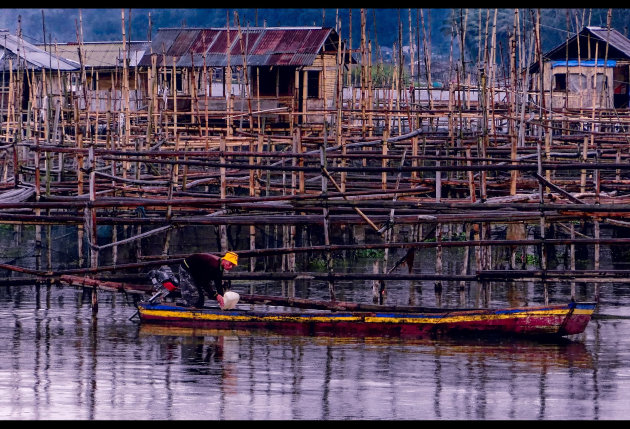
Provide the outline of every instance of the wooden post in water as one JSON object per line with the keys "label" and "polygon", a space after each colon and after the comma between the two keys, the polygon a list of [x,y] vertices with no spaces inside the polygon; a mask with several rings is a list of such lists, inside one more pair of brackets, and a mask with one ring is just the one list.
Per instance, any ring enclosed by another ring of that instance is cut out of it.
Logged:
{"label": "wooden post in water", "polygon": [[[594,248],[594,269],[599,271],[600,267],[600,244],[596,241]],[[600,239],[600,223],[599,218],[595,217],[594,220],[594,231],[595,239],[598,240]],[[594,296],[595,301],[599,301],[599,283],[595,283],[595,287]]]}
{"label": "wooden post in water", "polygon": [[[256,190],[257,186],[256,182],[256,170],[252,167],[249,171],[249,197],[256,197]],[[249,226],[249,244],[250,250],[254,250],[256,247],[256,227],[254,223]],[[255,256],[249,257],[250,268],[250,272],[255,272],[256,260]],[[255,152],[255,141],[253,137],[250,141],[250,152]],[[249,155],[249,164],[253,167],[255,159],[253,155]],[[258,136],[258,140],[262,139],[262,135],[260,133]]]}
{"label": "wooden post in water", "polygon": [[[89,233],[90,249],[90,264],[91,268],[98,268],[98,263],[99,251],[97,237],[96,208],[94,205],[96,193],[95,192],[95,173],[96,175],[94,152],[94,145],[93,143],[89,145],[88,160],[89,182],[89,213],[85,214],[89,216],[89,220],[88,224],[90,228]],[[92,308],[92,313],[95,315],[98,311],[98,300],[97,287],[93,287],[91,300]]]}
{"label": "wooden post in water", "polygon": [[[179,172],[179,165],[180,164],[176,163],[171,164],[169,181],[167,197],[169,201],[172,200],[174,192],[177,187]],[[166,232],[166,234],[163,246],[162,253],[163,256],[168,256],[169,250],[171,240],[172,228],[169,228]],[[172,214],[172,205],[168,203],[166,210],[165,220],[168,222],[171,220]],[[175,152],[179,151],[179,134],[175,133]],[[178,160],[178,156],[174,159]]]}
{"label": "wooden post in water", "polygon": [[[442,182],[441,179],[441,172],[438,168],[435,172],[435,199],[436,203],[442,202],[441,201]],[[439,161],[440,153],[440,149],[436,149],[436,167],[440,167],[440,159]]]}
{"label": "wooden post in water", "polygon": [[[321,178],[321,190],[324,200],[322,209],[323,215],[324,242],[327,247],[330,246],[330,236],[329,213],[328,206],[327,187],[328,181],[327,176],[322,172],[326,171],[327,164],[326,157],[327,135],[327,124],[324,120],[324,137],[323,144],[320,145],[320,166],[322,171]],[[327,270],[329,274],[333,275],[333,264],[331,251],[327,250],[325,254]],[[331,278],[328,282],[330,299],[332,302],[336,302],[334,283]]]}
{"label": "wooden post in water", "polygon": [[[40,201],[40,189],[41,185],[40,172],[40,159],[39,142],[39,138],[37,135],[35,138],[35,143],[36,149],[34,155],[35,183],[35,201],[38,202]],[[35,241],[36,247],[36,269],[41,269],[41,250],[42,236],[41,225],[36,225],[36,237]],[[36,216],[40,216],[42,210],[38,208],[35,211]]]}
{"label": "wooden post in water", "polygon": [[[441,276],[442,274],[442,270],[443,266],[442,261],[442,248],[441,244],[442,240],[442,223],[438,222],[436,226],[435,232],[436,244],[437,242],[436,249],[436,264],[435,271],[436,275]],[[442,284],[441,280],[436,280],[434,285],[436,293],[442,292]]]}
{"label": "wooden post in water", "polygon": [[[476,202],[476,194],[474,177],[474,173],[471,168],[468,172],[468,178],[469,196],[471,204]],[[469,167],[472,166],[471,149],[466,147],[466,152],[467,164]]]}
{"label": "wooden post in water", "polygon": [[[224,252],[228,250],[227,230],[227,226],[224,224],[219,225],[219,230],[221,247],[220,251]],[[220,167],[220,198],[225,201],[226,195],[226,167]],[[225,164],[225,158],[224,153],[226,150],[226,138],[220,138],[220,152],[221,154],[219,158],[221,165]],[[226,209],[225,203],[222,207],[223,211]]]}
{"label": "wooden post in water", "polygon": [[[470,246],[465,246],[464,248],[462,265],[461,274],[463,275],[467,275],[469,270],[470,250]],[[465,223],[463,226],[466,241],[470,240],[471,224],[469,223]],[[459,287],[460,291],[463,291],[465,288],[465,281],[461,280]]]}
{"label": "wooden post in water", "polygon": [[[572,221],[570,224],[570,235],[571,239],[570,250],[570,267],[571,271],[575,271],[576,267],[575,258],[575,246],[574,242],[575,236],[575,226]],[[575,300],[576,285],[573,280],[571,283],[571,298]]]}
{"label": "wooden post in water", "polygon": [[[81,151],[77,151],[76,156],[76,162],[77,166],[76,170],[77,180],[77,195],[79,196],[84,194],[83,189],[84,178],[83,175],[83,155]],[[78,241],[77,243],[78,249],[79,267],[83,267],[83,250],[84,228],[82,224],[77,225]],[[77,145],[78,149],[83,149],[83,139],[80,133],[77,137]]]}

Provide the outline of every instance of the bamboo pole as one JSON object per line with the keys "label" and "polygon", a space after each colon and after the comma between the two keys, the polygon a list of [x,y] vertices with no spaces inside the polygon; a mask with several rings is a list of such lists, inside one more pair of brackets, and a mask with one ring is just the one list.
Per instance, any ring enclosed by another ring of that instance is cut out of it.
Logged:
{"label": "bamboo pole", "polygon": [[[328,218],[329,220],[329,211],[325,203],[322,209],[322,211],[324,226],[323,224],[324,234],[324,243],[326,246],[330,246],[330,228]],[[320,147],[320,164],[322,172],[326,171],[327,162],[326,157],[326,133],[323,143]],[[329,274],[333,274],[333,264],[331,252],[327,252],[325,254],[327,270]],[[334,282],[329,280],[328,285],[330,300],[333,304],[336,300]],[[326,195],[327,191],[328,177],[324,174],[321,175],[321,190],[323,195]]]}

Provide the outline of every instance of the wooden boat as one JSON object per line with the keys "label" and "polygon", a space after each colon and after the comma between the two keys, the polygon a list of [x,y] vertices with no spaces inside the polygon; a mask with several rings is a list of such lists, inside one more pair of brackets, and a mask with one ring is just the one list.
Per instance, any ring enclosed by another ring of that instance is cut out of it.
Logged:
{"label": "wooden boat", "polygon": [[[497,309],[453,309],[383,306],[337,302],[333,303],[305,300],[246,295],[240,300],[264,305],[239,304],[234,310],[222,310],[217,307],[206,307],[199,309],[179,306],[171,303],[151,303],[143,301],[137,304],[141,323],[167,324],[173,326],[224,329],[262,329],[285,333],[295,333],[305,335],[373,336],[426,337],[441,334],[500,334],[534,336],[567,336],[583,333],[597,305],[593,302],[573,302],[541,306]],[[277,301],[292,304],[292,307],[274,305]]]}

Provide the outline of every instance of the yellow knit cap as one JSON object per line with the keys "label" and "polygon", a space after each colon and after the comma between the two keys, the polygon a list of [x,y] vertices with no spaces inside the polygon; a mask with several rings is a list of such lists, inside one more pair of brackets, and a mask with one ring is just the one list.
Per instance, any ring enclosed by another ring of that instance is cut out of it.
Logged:
{"label": "yellow knit cap", "polygon": [[236,253],[229,251],[228,251],[223,258],[223,259],[228,261],[232,263],[235,266],[239,265],[238,264],[238,256]]}

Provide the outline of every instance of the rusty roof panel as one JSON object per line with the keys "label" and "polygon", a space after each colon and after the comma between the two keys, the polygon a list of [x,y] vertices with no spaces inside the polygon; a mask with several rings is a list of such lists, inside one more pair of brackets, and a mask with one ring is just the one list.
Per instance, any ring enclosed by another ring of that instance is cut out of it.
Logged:
{"label": "rusty roof panel", "polygon": [[[182,67],[197,66],[203,66],[203,56],[204,50],[206,55],[206,65],[216,67],[225,67],[227,63],[227,53],[230,52],[230,65],[241,65],[243,61],[242,54],[243,48],[247,52],[246,64],[254,66],[289,65],[310,65],[321,50],[326,40],[333,30],[329,28],[313,27],[282,27],[264,28],[257,27],[240,29],[244,39],[242,48],[238,29],[234,28],[229,28],[229,36],[230,42],[228,47],[228,28],[184,29],[160,29],[157,36],[153,42],[153,51],[159,54],[166,51],[166,65],[172,65],[172,56],[179,57],[178,62]],[[140,65],[150,65],[150,58],[145,57]],[[195,55],[191,58],[190,52]],[[161,59],[157,62],[162,63]]]}
{"label": "rusty roof panel", "polygon": [[284,32],[281,37],[276,48],[276,52],[296,52],[298,47],[302,44],[304,36],[303,31],[294,31],[290,32]]}
{"label": "rusty roof panel", "polygon": [[232,50],[230,51],[230,55],[242,55],[242,51],[250,53],[255,46],[261,35],[261,31],[250,30],[249,32],[241,31],[242,37],[242,47],[241,44],[241,40],[237,31],[235,37],[235,42],[232,46]]}
{"label": "rusty roof panel", "polygon": [[152,41],[153,51],[154,53],[161,54],[166,53],[171,46],[174,41],[180,32],[176,29],[166,29],[164,30],[160,30]]}
{"label": "rusty roof panel", "polygon": [[294,54],[292,57],[289,65],[300,66],[304,66],[313,64],[314,61],[317,55],[317,54],[313,53],[309,53],[307,54]]}
{"label": "rusty roof panel", "polygon": [[308,31],[307,37],[304,38],[301,48],[298,52],[301,53],[310,53],[308,54],[318,53],[323,46],[330,31],[323,29],[314,29]]}
{"label": "rusty roof panel", "polygon": [[[224,30],[220,30],[216,36],[214,40],[207,50],[207,54],[218,54],[225,55],[228,49],[227,48],[228,32]],[[236,31],[231,30],[230,33],[230,46],[233,46],[235,38]]]}
{"label": "rusty roof panel", "polygon": [[200,32],[199,30],[192,30],[190,31],[182,31],[179,33],[166,53],[167,56],[171,56],[180,57],[185,55],[189,55],[192,44],[198,36]]}
{"label": "rusty roof panel", "polygon": [[284,32],[280,30],[273,30],[267,29],[262,35],[259,42],[255,48],[252,52],[256,54],[265,54],[278,52],[277,47],[281,40]]}
{"label": "rusty roof panel", "polygon": [[[151,52],[158,55],[158,60],[157,62],[158,66],[163,65],[163,59],[164,55],[169,49],[178,35],[180,31],[179,29],[160,29],[154,39],[152,40],[151,45],[152,49],[148,49],[146,53],[139,63],[140,66],[151,66],[151,58],[150,54]],[[165,64],[172,65],[172,60],[168,57]]]}
{"label": "rusty roof panel", "polygon": [[201,29],[197,34],[196,39],[192,41],[190,48],[191,52],[195,54],[199,53],[200,54],[204,53],[212,44],[217,36],[221,31],[217,29]]}
{"label": "rusty roof panel", "polygon": [[280,54],[276,54],[270,55],[269,61],[270,59],[271,64],[268,65],[272,64],[280,66],[294,65],[293,62],[294,54],[290,53],[278,53]]}

